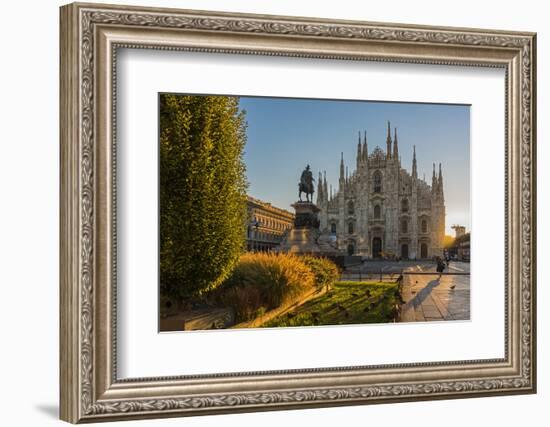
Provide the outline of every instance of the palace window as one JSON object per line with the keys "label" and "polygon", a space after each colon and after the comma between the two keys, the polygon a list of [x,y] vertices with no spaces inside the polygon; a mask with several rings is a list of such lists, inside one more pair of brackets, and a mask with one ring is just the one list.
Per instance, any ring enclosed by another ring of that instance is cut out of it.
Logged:
{"label": "palace window", "polygon": [[349,215],[353,215],[354,213],[354,205],[353,201],[349,201],[348,206],[348,213]]}
{"label": "palace window", "polygon": [[332,234],[336,234],[336,223],[332,222],[334,223],[331,223],[331,232]]}
{"label": "palace window", "polygon": [[408,199],[403,199],[401,203],[401,211],[404,212],[408,212],[409,208]]}
{"label": "palace window", "polygon": [[349,222],[348,225],[348,232],[349,234],[353,234],[354,230],[354,227],[353,222]]}
{"label": "palace window", "polygon": [[426,220],[422,220],[421,225],[421,229],[423,233],[426,233],[427,231],[427,222]]}
{"label": "palace window", "polygon": [[374,208],[374,218],[376,219],[380,219],[381,215],[381,209],[380,205],[375,205]]}
{"label": "palace window", "polygon": [[408,231],[408,222],[405,220],[404,219],[401,223],[401,232],[403,233],[407,233]]}
{"label": "palace window", "polygon": [[373,178],[374,182],[374,186],[373,190],[375,193],[379,193],[382,192],[382,176],[381,172],[377,170],[377,171],[374,172]]}

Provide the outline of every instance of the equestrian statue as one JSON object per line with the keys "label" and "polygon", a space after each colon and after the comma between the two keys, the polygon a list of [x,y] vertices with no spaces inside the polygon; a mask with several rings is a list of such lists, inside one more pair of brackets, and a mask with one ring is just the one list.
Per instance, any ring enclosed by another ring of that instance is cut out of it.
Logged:
{"label": "equestrian statue", "polygon": [[302,202],[301,195],[303,191],[306,195],[306,202],[312,202],[314,190],[314,182],[315,180],[308,164],[303,172],[302,172],[299,184],[298,183],[299,191],[299,200]]}

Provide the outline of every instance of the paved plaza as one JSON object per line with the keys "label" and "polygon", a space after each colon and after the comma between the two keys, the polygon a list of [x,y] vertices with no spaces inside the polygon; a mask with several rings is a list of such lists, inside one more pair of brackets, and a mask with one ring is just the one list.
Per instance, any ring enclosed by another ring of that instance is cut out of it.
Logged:
{"label": "paved plaza", "polygon": [[[409,267],[405,272],[410,274],[404,274],[402,296],[404,301],[401,314],[401,322],[456,320],[470,320],[470,276],[463,273],[469,273],[469,263],[451,262],[449,268],[441,276],[435,272],[435,266],[418,265]],[[425,274],[433,271],[434,275]]]}

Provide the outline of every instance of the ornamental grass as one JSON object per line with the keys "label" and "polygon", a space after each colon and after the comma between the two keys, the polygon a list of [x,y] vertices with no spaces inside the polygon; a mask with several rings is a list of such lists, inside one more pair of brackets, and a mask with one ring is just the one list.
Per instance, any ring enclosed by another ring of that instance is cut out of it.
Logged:
{"label": "ornamental grass", "polygon": [[244,253],[240,258],[232,273],[218,291],[218,297],[222,303],[235,309],[237,320],[242,321],[249,320],[262,314],[266,311],[282,306],[290,304],[317,287],[316,280],[316,275],[301,257],[289,254],[261,253]]}

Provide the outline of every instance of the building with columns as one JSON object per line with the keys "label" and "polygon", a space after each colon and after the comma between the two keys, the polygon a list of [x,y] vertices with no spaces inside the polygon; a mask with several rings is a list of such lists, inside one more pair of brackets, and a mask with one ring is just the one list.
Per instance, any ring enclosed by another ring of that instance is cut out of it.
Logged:
{"label": "building with columns", "polygon": [[279,208],[268,203],[249,196],[247,198],[247,218],[248,222],[246,232],[246,246],[248,251],[270,251],[279,246],[284,237],[285,233],[293,226],[295,215],[289,211]]}
{"label": "building with columns", "polygon": [[431,185],[418,177],[416,151],[414,146],[411,173],[402,167],[399,155],[398,137],[396,127],[392,139],[390,121],[387,125],[386,150],[378,146],[369,154],[366,131],[361,139],[361,132],[357,145],[356,169],[350,173],[344,163],[343,153],[340,162],[340,168],[338,188],[332,195],[332,185],[329,193],[325,172],[324,177],[320,172],[317,187],[317,205],[320,209],[320,227],[321,233],[332,240],[340,252],[372,258],[385,257],[398,257],[402,259],[424,259],[443,255],[443,242],[445,231],[445,203],[441,162],[436,175],[436,166],[434,162]]}

